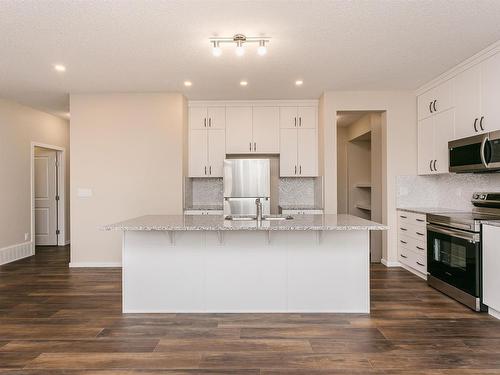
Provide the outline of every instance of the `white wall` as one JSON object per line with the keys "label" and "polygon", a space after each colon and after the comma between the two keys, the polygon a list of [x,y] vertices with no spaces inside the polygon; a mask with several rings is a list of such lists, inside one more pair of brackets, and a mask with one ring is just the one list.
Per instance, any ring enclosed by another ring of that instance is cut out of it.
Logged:
{"label": "white wall", "polygon": [[391,228],[383,236],[383,261],[389,263],[397,261],[396,201],[396,177],[400,175],[407,175],[416,174],[417,168],[417,139],[416,116],[416,101],[414,91],[332,91],[323,93],[321,100],[320,126],[324,136],[320,150],[324,159],[325,199],[325,213],[337,213],[337,152],[336,115],[337,111],[386,111],[382,116],[382,149],[387,151],[382,155],[382,173],[383,177],[382,190],[382,207],[386,207],[381,220]]}
{"label": "white wall", "polygon": [[[119,265],[121,261],[121,233],[100,231],[100,226],[146,214],[181,214],[183,206],[183,169],[185,165],[183,158],[186,146],[187,106],[185,98],[180,94],[153,93],[149,94],[92,94],[70,95],[71,119],[71,202],[72,206],[71,217],[71,266],[108,265]],[[92,188],[93,195],[87,198],[77,197],[78,188]]]}
{"label": "white wall", "polygon": [[[31,242],[31,143],[35,142],[53,145],[66,149],[66,175],[69,176],[69,130],[68,121],[60,118],[13,102],[0,99],[0,235],[0,248],[8,247],[26,242],[23,234],[29,233]],[[68,194],[66,194],[66,225],[69,226],[69,201]],[[69,231],[66,231],[66,240],[69,240]],[[69,179],[67,179],[67,190],[69,189]]]}

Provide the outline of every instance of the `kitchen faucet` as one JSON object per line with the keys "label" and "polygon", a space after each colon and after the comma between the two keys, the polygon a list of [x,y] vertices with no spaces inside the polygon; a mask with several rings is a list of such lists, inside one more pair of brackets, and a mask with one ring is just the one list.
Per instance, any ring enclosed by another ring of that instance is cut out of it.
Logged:
{"label": "kitchen faucet", "polygon": [[256,218],[258,222],[262,221],[262,203],[259,197],[255,200],[256,206]]}

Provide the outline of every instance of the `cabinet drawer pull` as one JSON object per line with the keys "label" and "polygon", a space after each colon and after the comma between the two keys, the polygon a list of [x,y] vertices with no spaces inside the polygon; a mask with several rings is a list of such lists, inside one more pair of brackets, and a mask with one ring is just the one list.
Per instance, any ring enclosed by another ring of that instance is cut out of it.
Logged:
{"label": "cabinet drawer pull", "polygon": [[437,100],[434,100],[433,105],[434,112],[438,111],[437,110],[436,107]]}
{"label": "cabinet drawer pull", "polygon": [[406,244],[407,244],[407,242],[403,240],[400,240],[401,243]]}
{"label": "cabinet drawer pull", "polygon": [[419,246],[416,246],[416,248],[423,251],[424,249],[425,251],[425,249]]}
{"label": "cabinet drawer pull", "polygon": [[421,266],[424,267],[425,265],[417,261],[416,263]]}
{"label": "cabinet drawer pull", "polygon": [[420,236],[424,236],[425,234],[420,232],[416,232],[416,234]]}
{"label": "cabinet drawer pull", "polygon": [[408,257],[403,254],[400,254],[401,257],[406,258]]}
{"label": "cabinet drawer pull", "polygon": [[408,216],[400,215],[400,218],[406,219],[407,217]]}
{"label": "cabinet drawer pull", "polygon": [[482,131],[483,130],[484,132],[485,128],[484,130],[482,123],[483,125],[484,116],[481,116],[480,122],[479,125]]}
{"label": "cabinet drawer pull", "polygon": [[420,222],[424,222],[426,220],[422,219],[416,219],[416,221]]}
{"label": "cabinet drawer pull", "polygon": [[475,118],[474,123],[474,125],[473,125],[476,132],[478,132],[477,125],[477,120],[479,119]]}
{"label": "cabinet drawer pull", "polygon": [[400,227],[400,230],[405,231],[407,231],[407,229],[402,227]]}

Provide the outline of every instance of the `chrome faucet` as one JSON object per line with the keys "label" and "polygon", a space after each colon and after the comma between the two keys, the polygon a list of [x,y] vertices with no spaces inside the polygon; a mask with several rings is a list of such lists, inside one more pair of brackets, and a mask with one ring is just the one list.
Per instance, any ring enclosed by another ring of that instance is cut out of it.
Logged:
{"label": "chrome faucet", "polygon": [[260,199],[261,198],[257,198],[255,202],[256,204],[256,218],[258,222],[262,221],[262,203]]}

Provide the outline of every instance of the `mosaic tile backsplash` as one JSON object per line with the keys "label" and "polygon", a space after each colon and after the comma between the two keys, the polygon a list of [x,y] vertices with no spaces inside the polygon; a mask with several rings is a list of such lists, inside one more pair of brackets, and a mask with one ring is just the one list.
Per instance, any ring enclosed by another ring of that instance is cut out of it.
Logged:
{"label": "mosaic tile backsplash", "polygon": [[478,191],[487,191],[500,192],[500,174],[447,174],[443,175],[423,176],[399,176],[397,179],[397,207],[434,207],[455,209],[462,210],[469,210],[473,207],[470,202],[473,192]]}

